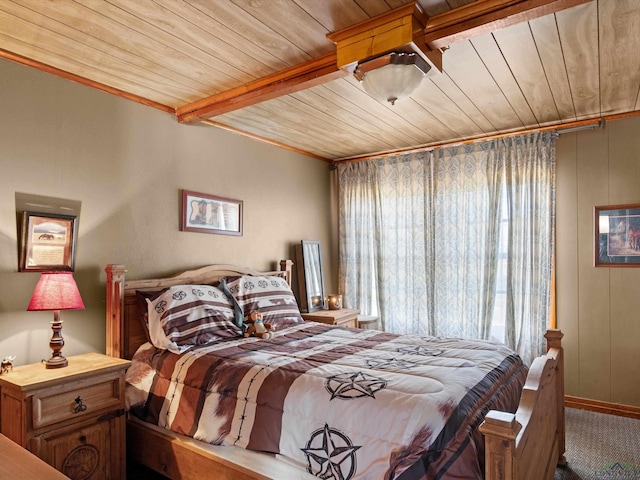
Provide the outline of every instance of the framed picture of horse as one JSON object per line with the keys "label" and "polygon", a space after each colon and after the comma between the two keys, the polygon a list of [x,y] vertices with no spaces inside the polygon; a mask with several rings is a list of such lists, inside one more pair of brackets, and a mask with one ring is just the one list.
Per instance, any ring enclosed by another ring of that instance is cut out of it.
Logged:
{"label": "framed picture of horse", "polygon": [[185,190],[182,190],[181,198],[180,231],[243,236],[243,201]]}
{"label": "framed picture of horse", "polygon": [[621,267],[640,267],[640,204],[623,205],[599,206],[594,207],[595,249],[594,266]]}
{"label": "framed picture of horse", "polygon": [[19,252],[20,256],[19,271],[74,271],[76,238],[77,234],[77,217],[24,211],[21,231]]}

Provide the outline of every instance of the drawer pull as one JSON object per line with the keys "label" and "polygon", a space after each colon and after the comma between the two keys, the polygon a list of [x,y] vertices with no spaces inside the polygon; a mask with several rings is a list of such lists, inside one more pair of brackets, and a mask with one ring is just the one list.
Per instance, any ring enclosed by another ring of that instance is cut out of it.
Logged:
{"label": "drawer pull", "polygon": [[74,409],[74,413],[79,413],[85,411],[88,407],[84,404],[81,396],[79,396],[75,399],[76,405]]}

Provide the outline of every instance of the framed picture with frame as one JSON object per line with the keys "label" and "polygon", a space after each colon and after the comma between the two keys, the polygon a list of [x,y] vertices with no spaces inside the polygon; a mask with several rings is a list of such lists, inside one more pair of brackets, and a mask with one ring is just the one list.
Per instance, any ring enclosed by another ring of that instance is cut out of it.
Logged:
{"label": "framed picture with frame", "polygon": [[21,231],[19,251],[20,258],[19,265],[19,271],[74,271],[77,230],[77,217],[62,215],[24,211]]}
{"label": "framed picture with frame", "polygon": [[182,231],[241,236],[243,235],[243,201],[229,198],[200,193],[187,190],[182,190],[181,196],[180,229]]}
{"label": "framed picture with frame", "polygon": [[624,205],[598,206],[594,207],[595,247],[594,266],[621,267],[640,267],[640,204],[628,204]]}

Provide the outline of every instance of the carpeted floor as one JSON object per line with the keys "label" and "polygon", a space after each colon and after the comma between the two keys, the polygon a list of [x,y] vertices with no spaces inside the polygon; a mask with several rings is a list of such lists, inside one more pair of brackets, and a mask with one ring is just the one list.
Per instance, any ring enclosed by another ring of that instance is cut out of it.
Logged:
{"label": "carpeted floor", "polygon": [[576,409],[566,408],[566,456],[568,463],[567,468],[558,468],[554,480],[640,480],[640,420]]}
{"label": "carpeted floor", "polygon": [[[567,467],[557,469],[554,480],[640,480],[640,420],[575,409],[566,408],[566,456],[568,463]],[[127,474],[127,480],[164,480],[164,477],[137,465],[130,465]]]}

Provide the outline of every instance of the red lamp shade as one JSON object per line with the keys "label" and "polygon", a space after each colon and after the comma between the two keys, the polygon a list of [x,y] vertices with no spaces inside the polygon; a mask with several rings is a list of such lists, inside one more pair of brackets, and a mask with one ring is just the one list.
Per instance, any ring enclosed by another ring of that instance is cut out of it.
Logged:
{"label": "red lamp shade", "polygon": [[84,305],[75,281],[71,272],[44,272],[41,276],[36,286],[27,310],[30,311],[55,310],[70,310],[85,309]]}
{"label": "red lamp shade", "polygon": [[68,362],[61,352],[64,345],[64,340],[61,334],[62,324],[60,317],[60,310],[71,310],[84,309],[84,305],[78,289],[71,272],[43,272],[37,284],[27,309],[31,311],[54,310],[54,319],[51,323],[53,332],[50,342],[50,347],[53,352],[51,357],[45,364],[46,368],[57,368],[67,366]]}

